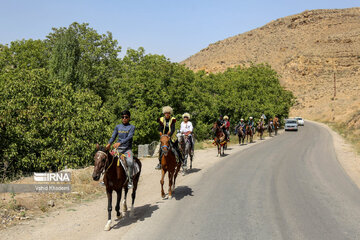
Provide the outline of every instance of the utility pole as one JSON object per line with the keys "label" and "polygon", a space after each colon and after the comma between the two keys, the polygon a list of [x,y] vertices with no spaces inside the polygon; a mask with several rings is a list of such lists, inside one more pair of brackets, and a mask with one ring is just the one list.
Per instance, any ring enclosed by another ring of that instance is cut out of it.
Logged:
{"label": "utility pole", "polygon": [[336,94],[336,80],[335,71],[334,74],[334,95],[333,100],[335,100]]}

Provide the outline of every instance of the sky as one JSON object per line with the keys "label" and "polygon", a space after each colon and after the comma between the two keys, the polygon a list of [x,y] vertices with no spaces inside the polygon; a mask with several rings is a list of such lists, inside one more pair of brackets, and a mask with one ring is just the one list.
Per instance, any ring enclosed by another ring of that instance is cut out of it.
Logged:
{"label": "sky", "polygon": [[128,48],[136,49],[143,46],[146,53],[165,55],[169,59],[174,62],[179,62],[198,52],[212,43],[260,27],[273,20],[302,12],[306,10],[359,7],[360,0],[250,0],[246,1],[238,0],[119,0],[0,0],[0,44],[8,44],[12,41],[24,39],[45,39],[53,27],[66,27],[75,22],[82,23],[86,22],[99,33],[111,32],[122,48],[121,57],[125,54]]}

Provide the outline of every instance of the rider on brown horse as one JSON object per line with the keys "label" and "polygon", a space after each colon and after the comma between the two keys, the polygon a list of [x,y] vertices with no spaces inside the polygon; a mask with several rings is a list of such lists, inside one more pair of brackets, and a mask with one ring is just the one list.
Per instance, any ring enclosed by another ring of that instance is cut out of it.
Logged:
{"label": "rider on brown horse", "polygon": [[221,128],[225,135],[225,138],[228,139],[228,134],[226,130],[226,123],[224,117],[223,119],[223,115],[220,114],[219,119],[217,121],[217,125]]}
{"label": "rider on brown horse", "polygon": [[250,126],[251,129],[254,135],[255,131],[254,122],[253,117],[250,116],[248,122],[248,124],[246,125]]}
{"label": "rider on brown horse", "polygon": [[[159,118],[158,120],[159,124],[158,129],[160,136],[163,135],[168,135],[170,138],[170,142],[171,148],[177,159],[181,161],[182,162],[184,162],[181,154],[178,148],[177,142],[175,143],[172,142],[171,138],[175,131],[175,127],[176,119],[173,117],[171,117],[172,112],[173,114],[173,110],[170,106],[166,106],[162,109],[164,116]],[[159,162],[157,166],[155,167],[156,171],[161,169],[161,156],[162,152],[160,148],[159,155]]]}
{"label": "rider on brown horse", "polygon": [[123,123],[116,126],[110,139],[106,147],[107,150],[110,149],[111,144],[115,141],[116,137],[118,137],[116,142],[113,147],[114,147],[115,151],[117,151],[117,154],[123,154],[126,156],[126,160],[128,168],[128,173],[127,171],[128,179],[128,187],[129,189],[133,187],[132,174],[133,176],[134,162],[132,148],[133,137],[134,135],[135,130],[135,126],[129,124],[131,113],[130,115],[130,111],[126,110],[121,113],[122,122]]}
{"label": "rider on brown horse", "polygon": [[240,130],[240,126],[241,128],[243,133],[245,134],[246,129],[246,125],[243,118],[241,118],[239,123],[237,124],[235,128],[236,132]]}

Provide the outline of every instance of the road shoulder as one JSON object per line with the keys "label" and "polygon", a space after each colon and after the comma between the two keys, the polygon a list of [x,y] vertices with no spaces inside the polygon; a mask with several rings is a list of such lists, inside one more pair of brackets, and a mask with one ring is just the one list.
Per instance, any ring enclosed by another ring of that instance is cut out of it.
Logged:
{"label": "road shoulder", "polygon": [[342,137],[328,126],[326,124],[313,121],[309,120],[305,120],[318,125],[328,130],[328,131],[331,135],[333,140],[333,143],[337,158],[340,164],[345,171],[349,176],[351,179],[358,187],[360,190],[360,158],[356,153],[354,149],[351,144],[347,143],[343,137]]}

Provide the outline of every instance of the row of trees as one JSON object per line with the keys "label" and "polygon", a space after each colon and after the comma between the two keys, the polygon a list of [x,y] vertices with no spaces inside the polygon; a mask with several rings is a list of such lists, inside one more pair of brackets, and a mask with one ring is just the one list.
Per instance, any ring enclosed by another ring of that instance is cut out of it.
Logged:
{"label": "row of trees", "polygon": [[196,73],[177,63],[172,63],[165,56],[146,54],[142,47],[137,50],[129,49],[125,57],[119,59],[118,55],[121,49],[110,33],[100,34],[86,24],[73,23],[67,28],[54,28],[45,40],[27,40],[15,41],[8,45],[0,45],[0,166],[3,170],[3,179],[12,175],[35,171],[58,170],[67,166],[72,168],[93,164],[94,143],[105,144],[109,138],[113,129],[120,121],[119,117],[122,110],[129,109],[132,114],[132,124],[136,125],[135,145],[150,142],[158,139],[156,119],[161,115],[161,108],[165,105],[172,106],[179,121],[183,112],[190,112],[198,140],[210,137],[210,127],[220,113],[229,115],[233,122],[251,116],[259,116],[263,113],[269,116],[278,115],[282,117],[287,116],[294,95],[280,87],[277,73],[266,65],[232,68],[223,73],[207,74],[201,71]]}

